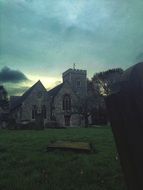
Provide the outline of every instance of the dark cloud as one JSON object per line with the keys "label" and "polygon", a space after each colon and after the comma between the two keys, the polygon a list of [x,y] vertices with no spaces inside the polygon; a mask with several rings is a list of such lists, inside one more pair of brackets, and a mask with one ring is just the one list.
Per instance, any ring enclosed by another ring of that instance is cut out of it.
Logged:
{"label": "dark cloud", "polygon": [[48,1],[42,0],[0,0],[0,4],[1,10],[0,14],[1,20],[1,35],[0,68],[7,64],[12,68],[12,66],[20,68],[21,64],[24,71],[33,75],[37,72],[40,75],[47,75],[52,72],[52,76],[57,77],[58,73],[62,72],[70,67],[74,61],[77,63],[78,68],[88,69],[88,75],[91,76],[96,72],[104,71],[110,68],[121,67],[125,69],[139,61],[142,60],[142,55],[138,55],[143,49],[143,43],[141,39],[143,38],[143,25],[142,23],[143,13],[142,9],[143,5],[143,0],[128,0],[124,1],[106,0],[78,0],[80,1],[72,0],[71,1],[61,0]]}
{"label": "dark cloud", "polygon": [[17,87],[11,86],[6,88],[9,96],[18,96],[16,95],[20,96],[24,93],[30,88],[27,86],[20,87],[20,86],[16,88]]}
{"label": "dark cloud", "polygon": [[0,71],[0,82],[6,83],[10,82],[11,83],[17,83],[25,81],[28,81],[29,80],[21,71],[17,70],[10,69],[9,67],[3,67]]}

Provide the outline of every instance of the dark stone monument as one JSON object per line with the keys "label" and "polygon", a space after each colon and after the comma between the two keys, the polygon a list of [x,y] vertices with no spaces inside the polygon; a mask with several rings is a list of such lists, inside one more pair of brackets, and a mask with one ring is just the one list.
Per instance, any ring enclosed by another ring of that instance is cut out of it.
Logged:
{"label": "dark stone monument", "polygon": [[106,102],[110,120],[117,147],[118,152],[120,157],[120,159],[125,176],[127,184],[129,190],[143,190],[143,62],[138,64],[126,70],[123,75],[121,81],[118,85],[119,85],[118,91],[115,92],[111,95],[107,97]]}

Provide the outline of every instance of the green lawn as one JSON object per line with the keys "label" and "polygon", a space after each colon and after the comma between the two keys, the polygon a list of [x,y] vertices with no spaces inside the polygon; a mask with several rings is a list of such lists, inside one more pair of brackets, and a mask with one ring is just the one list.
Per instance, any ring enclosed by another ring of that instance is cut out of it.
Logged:
{"label": "green lawn", "polygon": [[[111,130],[109,127],[104,127],[100,128],[57,129],[49,129],[41,131],[29,130],[0,130],[0,190],[126,190],[123,180],[123,174],[122,174],[119,162],[115,159],[116,155],[116,150]],[[97,152],[92,154],[83,154],[71,152],[68,152],[57,150],[53,152],[47,152],[46,149],[48,142],[58,140],[65,140],[89,142],[93,143],[96,147]]]}

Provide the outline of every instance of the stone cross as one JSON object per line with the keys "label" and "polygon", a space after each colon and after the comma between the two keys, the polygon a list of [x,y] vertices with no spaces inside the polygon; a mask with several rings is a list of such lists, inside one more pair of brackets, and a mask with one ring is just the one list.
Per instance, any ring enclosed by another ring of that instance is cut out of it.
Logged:
{"label": "stone cross", "polygon": [[76,64],[74,62],[73,64],[73,68],[75,71],[76,67]]}

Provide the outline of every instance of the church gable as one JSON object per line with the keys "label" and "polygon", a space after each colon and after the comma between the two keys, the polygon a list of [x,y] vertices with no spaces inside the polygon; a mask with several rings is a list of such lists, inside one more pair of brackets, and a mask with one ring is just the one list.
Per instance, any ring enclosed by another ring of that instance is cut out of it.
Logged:
{"label": "church gable", "polygon": [[69,108],[71,104],[72,109],[74,107],[73,105],[77,103],[78,99],[77,95],[76,94],[72,89],[70,85],[66,82],[64,83],[63,83],[61,88],[55,97],[54,100],[55,111],[59,112],[60,111],[64,111],[64,99],[68,101],[69,103]]}
{"label": "church gable", "polygon": [[[35,119],[35,113],[42,113],[43,109],[46,110],[47,104],[46,106],[47,102],[47,96],[46,98],[47,92],[46,90],[40,81],[34,86],[34,87],[31,91],[27,97],[24,101],[22,106],[23,110],[23,119],[28,117],[30,114],[31,118],[29,119]],[[45,116],[44,116],[45,118],[47,117]]]}
{"label": "church gable", "polygon": [[[44,108],[44,112],[46,112],[45,109],[46,111],[47,96],[47,92],[45,88],[39,80],[36,84],[35,84],[28,90],[19,98],[18,98],[16,103],[15,101],[15,107],[13,107],[11,111],[15,116],[18,121],[23,120],[23,121],[26,120],[30,121],[34,119],[35,119],[35,113],[39,112],[40,114]],[[46,116],[45,117],[46,119]]]}
{"label": "church gable", "polygon": [[58,92],[55,96],[52,101],[51,114],[54,119],[61,125],[59,126],[69,127],[73,127],[82,125],[81,124],[81,117],[79,113],[78,112],[78,104],[79,98],[75,92],[73,90],[71,86],[68,82],[64,82]]}
{"label": "church gable", "polygon": [[32,99],[30,98],[38,100],[40,99],[44,99],[45,97],[47,92],[45,88],[41,82],[39,81],[34,85],[32,86],[34,87],[32,87],[27,91],[25,95],[27,97],[24,98],[24,102],[26,102],[29,98]]}
{"label": "church gable", "polygon": [[46,90],[44,86],[42,85],[41,81],[39,81],[36,83],[30,88],[21,96],[15,97],[17,96],[11,97],[10,103],[11,105],[11,110],[13,110],[17,108],[26,102],[30,99],[33,101],[33,99],[36,99],[41,96],[41,97],[45,97],[46,95]]}

